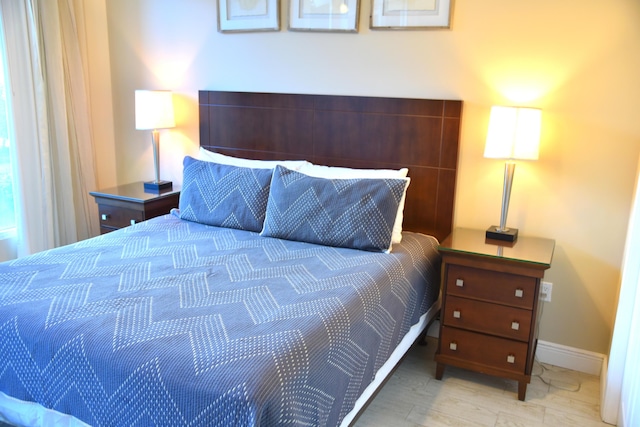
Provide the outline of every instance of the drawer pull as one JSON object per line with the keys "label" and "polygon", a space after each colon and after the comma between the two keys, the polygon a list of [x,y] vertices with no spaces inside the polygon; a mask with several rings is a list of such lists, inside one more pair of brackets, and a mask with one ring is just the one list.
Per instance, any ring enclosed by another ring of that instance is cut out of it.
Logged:
{"label": "drawer pull", "polygon": [[108,220],[109,219],[109,215],[107,214],[101,214],[101,220],[104,221]]}
{"label": "drawer pull", "polygon": [[462,279],[456,279],[456,286],[459,287],[463,287],[464,285],[464,280]]}
{"label": "drawer pull", "polygon": [[459,310],[454,310],[453,313],[453,317],[457,319],[460,319],[461,317],[461,311]]}
{"label": "drawer pull", "polygon": [[507,357],[507,362],[511,364],[514,364],[515,362],[515,355],[511,354],[510,353]]}
{"label": "drawer pull", "polygon": [[514,320],[511,324],[511,329],[518,331],[520,326],[519,322],[515,321]]}
{"label": "drawer pull", "polygon": [[524,294],[524,290],[519,288],[515,290],[515,297],[522,298],[523,298]]}
{"label": "drawer pull", "polygon": [[455,351],[457,350],[457,343],[455,342],[450,342],[449,347],[450,350]]}
{"label": "drawer pull", "polygon": [[135,225],[136,224],[136,220],[135,219],[131,219],[130,222],[131,225]]}

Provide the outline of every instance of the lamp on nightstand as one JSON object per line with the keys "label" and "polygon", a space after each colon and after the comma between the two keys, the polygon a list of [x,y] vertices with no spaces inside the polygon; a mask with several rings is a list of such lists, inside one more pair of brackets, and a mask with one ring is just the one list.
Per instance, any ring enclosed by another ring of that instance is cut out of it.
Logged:
{"label": "lamp on nightstand", "polygon": [[506,222],[515,166],[514,160],[538,160],[541,117],[541,110],[533,108],[493,106],[491,111],[484,155],[485,158],[506,159],[505,166],[500,226],[491,226],[486,232],[486,238],[512,242],[517,239],[518,229],[506,227]]}
{"label": "lamp on nightstand", "polygon": [[154,159],[155,175],[154,181],[143,182],[145,191],[160,192],[160,191],[172,188],[172,182],[160,180],[159,175],[159,129],[163,129],[175,127],[173,104],[171,91],[163,91],[135,90],[135,117],[137,130],[152,130],[152,143]]}

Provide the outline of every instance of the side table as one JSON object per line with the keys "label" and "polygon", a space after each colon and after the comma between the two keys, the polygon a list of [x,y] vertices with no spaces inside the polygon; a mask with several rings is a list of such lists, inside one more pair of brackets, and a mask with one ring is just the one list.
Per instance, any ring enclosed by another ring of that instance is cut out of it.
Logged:
{"label": "side table", "polygon": [[101,235],[154,217],[168,213],[173,207],[177,208],[179,203],[180,189],[175,187],[161,192],[146,192],[141,181],[111,188],[90,192],[98,205]]}
{"label": "side table", "polygon": [[538,328],[543,302],[540,298],[540,284],[545,272],[551,265],[555,242],[549,239],[521,236],[513,243],[485,239],[485,230],[457,229],[438,246],[442,256],[442,306],[439,344],[435,357],[437,363],[436,378],[441,380],[446,364],[518,381],[518,399],[524,401],[527,386],[530,381],[538,337]]}

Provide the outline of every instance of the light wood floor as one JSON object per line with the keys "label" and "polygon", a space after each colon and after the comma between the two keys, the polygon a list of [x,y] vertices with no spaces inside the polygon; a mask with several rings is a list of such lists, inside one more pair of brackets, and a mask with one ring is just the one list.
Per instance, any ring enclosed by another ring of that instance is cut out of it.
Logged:
{"label": "light wood floor", "polygon": [[528,387],[525,403],[517,400],[517,382],[500,379],[447,366],[442,381],[435,380],[435,363],[433,359],[437,342],[435,338],[428,338],[428,346],[414,346],[398,368],[356,423],[354,427],[461,426],[577,426],[581,427],[598,426],[610,426],[600,421],[599,412],[600,381],[598,377],[552,366],[535,364],[532,380]]}

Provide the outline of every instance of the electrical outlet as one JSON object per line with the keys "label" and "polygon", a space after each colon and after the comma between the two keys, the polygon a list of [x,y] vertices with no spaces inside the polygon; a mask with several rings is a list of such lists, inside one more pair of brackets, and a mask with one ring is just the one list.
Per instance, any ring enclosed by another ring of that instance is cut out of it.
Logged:
{"label": "electrical outlet", "polygon": [[546,282],[542,281],[541,284],[540,298],[544,301],[550,302],[551,301],[552,289],[553,284],[550,282]]}

